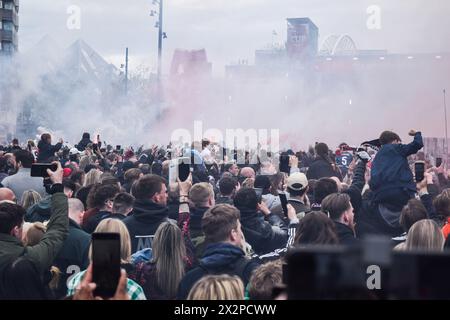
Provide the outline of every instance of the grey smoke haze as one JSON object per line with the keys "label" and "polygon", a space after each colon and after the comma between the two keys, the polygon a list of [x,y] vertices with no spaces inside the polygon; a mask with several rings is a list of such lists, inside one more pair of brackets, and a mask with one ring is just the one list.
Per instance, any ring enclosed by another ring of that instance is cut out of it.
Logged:
{"label": "grey smoke haze", "polygon": [[[199,97],[194,97],[184,105],[172,105],[171,116],[149,129],[146,125],[154,121],[151,113],[154,108],[148,98],[149,91],[136,89],[127,101],[118,101],[108,112],[90,89],[65,87],[63,91],[71,94],[53,111],[59,116],[57,130],[63,129],[73,143],[84,131],[99,132],[109,141],[122,144],[133,143],[167,142],[172,131],[180,127],[193,131],[193,120],[203,120],[205,128],[251,128],[280,129],[280,134],[290,143],[303,148],[315,141],[326,141],[333,147],[343,141],[353,144],[376,137],[383,129],[394,129],[407,141],[406,133],[411,128],[422,129],[427,136],[443,136],[442,105],[442,87],[450,88],[450,71],[448,62],[444,67],[416,68],[412,74],[395,65],[379,71],[359,72],[351,76],[351,81],[336,78],[327,84],[314,85],[303,79],[267,79],[264,84],[257,83],[243,87],[240,83],[228,80],[225,86],[219,82],[199,83],[198,87],[206,93]],[[166,0],[165,30],[170,37],[165,41],[164,59],[166,71],[175,48],[206,48],[215,76],[222,77],[226,63],[243,59],[253,60],[255,49],[263,48],[272,42],[272,29],[277,31],[276,42],[284,42],[286,38],[286,18],[309,16],[320,29],[320,44],[328,34],[349,34],[360,49],[385,49],[391,52],[409,53],[450,51],[450,3],[446,0],[425,1],[413,0],[380,0],[376,2],[356,0],[337,1],[325,0],[296,1],[292,0]],[[22,67],[22,85],[15,95],[16,109],[27,95],[38,92],[42,86],[40,75],[49,55],[58,60],[59,53],[51,51],[40,54],[29,51],[47,33],[63,48],[81,37],[110,62],[118,66],[123,62],[124,47],[128,46],[131,52],[130,63],[133,71],[143,64],[155,73],[157,31],[154,27],[155,20],[150,17],[151,0],[135,0],[127,2],[112,0],[35,1],[21,0],[20,51],[28,54],[28,64]],[[381,8],[381,30],[367,30],[367,6],[377,3]],[[66,10],[69,5],[78,5],[81,9],[81,30],[70,30],[66,28],[67,15]],[[54,106],[56,97],[47,92],[43,100]],[[294,104],[290,97],[297,97]],[[229,94],[234,98],[228,102]]]}
{"label": "grey smoke haze", "polygon": [[[223,65],[239,59],[253,59],[255,49],[268,45],[272,40],[272,30],[276,30],[278,34],[274,40],[278,42],[284,42],[286,38],[286,17],[310,17],[320,29],[320,41],[330,34],[350,34],[360,49],[386,49],[392,52],[435,52],[450,51],[450,2],[446,0],[427,1],[423,0],[344,0],[340,1],[320,0],[165,0],[165,30],[169,36],[165,41],[164,57],[166,69],[175,48],[195,49],[206,48],[216,74],[223,74]],[[80,37],[89,43],[105,57],[118,64],[123,62],[124,47],[129,46],[131,53],[131,68],[143,62],[155,70],[157,29],[153,28],[156,20],[148,15],[152,7],[152,0],[134,0],[125,2],[120,0],[22,0],[21,5],[20,47],[23,52],[29,49],[43,36],[48,34],[66,46]],[[367,7],[374,4],[381,7],[381,30],[369,30],[366,26],[368,15],[366,11]],[[70,5],[78,5],[81,9],[81,30],[68,30],[65,25],[69,15],[65,12]]]}

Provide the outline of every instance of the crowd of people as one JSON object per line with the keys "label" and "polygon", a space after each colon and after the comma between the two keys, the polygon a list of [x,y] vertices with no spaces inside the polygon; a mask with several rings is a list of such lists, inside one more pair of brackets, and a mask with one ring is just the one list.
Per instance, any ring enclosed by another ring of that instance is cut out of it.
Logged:
{"label": "crowd of people", "polygon": [[[344,143],[333,151],[324,143],[317,143],[306,152],[289,150],[276,154],[259,150],[225,150],[207,140],[196,142],[180,151],[171,146],[133,149],[123,149],[102,143],[98,136],[92,141],[89,133],[84,133],[80,142],[73,147],[65,146],[62,140],[53,145],[51,134],[43,134],[39,142],[29,141],[22,147],[16,139],[0,151],[0,299],[62,299],[85,300],[99,299],[94,294],[91,233],[118,233],[120,237],[121,276],[113,299],[150,300],[201,299],[274,299],[285,286],[283,273],[286,255],[293,249],[314,245],[358,246],[367,235],[382,235],[391,239],[392,250],[419,250],[437,252],[445,250],[450,229],[450,177],[445,162],[437,166],[426,161],[423,181],[416,181],[413,168],[423,146],[421,133],[411,130],[412,142],[404,145],[396,133],[385,130],[377,141],[354,150]],[[188,153],[193,160],[189,177],[183,181],[171,182],[170,160]],[[30,173],[33,163],[56,163],[56,171],[48,170],[48,178],[32,177]],[[281,172],[276,161],[281,156],[289,156],[289,172]],[[279,194],[286,194],[288,199],[287,209],[283,205]]]}

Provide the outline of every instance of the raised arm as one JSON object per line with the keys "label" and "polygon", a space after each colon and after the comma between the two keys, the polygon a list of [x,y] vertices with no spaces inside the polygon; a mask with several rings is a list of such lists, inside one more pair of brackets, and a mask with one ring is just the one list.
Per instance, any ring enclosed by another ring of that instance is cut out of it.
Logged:
{"label": "raised arm", "polygon": [[189,199],[188,196],[190,189],[192,185],[192,175],[190,174],[187,180],[182,183],[179,179],[178,181],[180,196],[179,201],[180,203],[179,208],[178,225],[182,232],[183,238],[185,243],[186,251],[186,259],[187,267],[191,268],[196,262],[195,248],[191,240],[189,231],[190,217]]}
{"label": "raised arm", "polygon": [[405,157],[416,153],[424,146],[423,143],[421,132],[417,132],[413,130],[412,129],[409,133],[410,136],[414,136],[414,140],[410,143],[405,145],[406,144],[402,144],[398,145],[399,152]]}
{"label": "raised arm", "polygon": [[31,247],[27,247],[27,255],[38,263],[41,271],[48,270],[52,264],[54,259],[59,252],[67,236],[69,223],[68,212],[68,204],[67,197],[63,192],[62,180],[63,176],[63,170],[60,163],[57,161],[58,169],[54,172],[47,170],[53,184],[51,190],[52,195],[51,206],[52,215],[47,226],[47,230],[40,242],[36,245]]}

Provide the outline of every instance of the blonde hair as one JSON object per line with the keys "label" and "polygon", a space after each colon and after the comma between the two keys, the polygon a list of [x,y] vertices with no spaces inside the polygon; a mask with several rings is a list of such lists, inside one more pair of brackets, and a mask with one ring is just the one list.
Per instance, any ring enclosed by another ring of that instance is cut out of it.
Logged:
{"label": "blonde hair", "polygon": [[423,219],[413,224],[409,231],[407,235],[406,246],[406,250],[412,250],[416,249],[428,251],[442,251],[444,246],[445,240],[442,232],[438,225],[432,220],[428,219]]}
{"label": "blonde hair", "polygon": [[179,284],[185,273],[185,265],[183,260],[186,255],[186,250],[182,233],[179,227],[173,222],[168,221],[161,224],[158,228],[155,234],[152,245],[152,252],[153,256],[152,260],[155,264],[156,274],[156,281],[159,288],[164,290],[168,297],[174,297],[176,296]]}
{"label": "blonde hair", "polygon": [[254,188],[254,184],[255,180],[254,178],[247,178],[243,181],[242,186],[244,188]]}
{"label": "blonde hair", "polygon": [[393,248],[393,250],[398,251],[402,251],[406,250],[406,242],[402,242],[398,244]]}
{"label": "blonde hair", "polygon": [[187,300],[244,300],[244,286],[242,281],[239,277],[235,276],[225,275],[208,275],[199,280],[192,288],[189,293]]}
{"label": "blonde hair", "polygon": [[197,183],[193,185],[189,192],[189,197],[193,204],[197,207],[199,207],[206,204],[207,203],[209,198],[214,198],[214,191],[210,183],[202,182],[201,183]]}
{"label": "blonde hair", "polygon": [[[131,254],[131,244],[130,235],[128,230],[125,224],[121,221],[117,219],[108,218],[108,219],[103,220],[99,223],[94,232],[99,233],[120,233],[120,242],[121,246],[120,250],[122,263],[126,263],[130,262]],[[92,261],[92,243],[89,249],[89,257]]]}
{"label": "blonde hair", "polygon": [[33,246],[38,244],[44,235],[46,231],[46,227],[43,223],[39,222],[35,222],[28,226],[26,233],[23,237],[23,242],[25,246]]}
{"label": "blonde hair", "polygon": [[84,186],[86,186],[93,185],[99,183],[100,183],[101,179],[102,172],[100,170],[96,169],[92,169],[85,175]]}
{"label": "blonde hair", "polygon": [[26,210],[35,204],[42,200],[42,199],[41,195],[37,192],[33,190],[27,190],[23,192],[20,203],[21,203],[22,207]]}

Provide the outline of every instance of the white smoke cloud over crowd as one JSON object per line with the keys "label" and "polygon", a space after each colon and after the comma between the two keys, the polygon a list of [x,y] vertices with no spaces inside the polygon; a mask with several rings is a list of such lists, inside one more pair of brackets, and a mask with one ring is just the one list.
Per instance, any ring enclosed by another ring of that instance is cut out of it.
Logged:
{"label": "white smoke cloud over crowd", "polygon": [[[128,95],[124,95],[123,70],[117,66],[106,72],[105,66],[86,50],[67,50],[64,43],[69,31],[55,28],[56,40],[47,37],[36,46],[31,45],[31,25],[26,24],[22,32],[27,43],[26,50],[1,69],[0,80],[3,113],[8,111],[10,119],[31,105],[35,127],[44,127],[74,145],[85,131],[92,135],[101,134],[101,140],[111,144],[134,145],[167,144],[174,130],[181,128],[193,131],[194,121],[202,121],[203,128],[232,129],[278,129],[280,133],[280,146],[305,149],[316,141],[326,141],[332,148],[343,141],[355,145],[365,140],[376,138],[385,129],[395,130],[406,142],[408,129],[422,130],[426,136],[443,136],[444,129],[442,88],[450,88],[450,72],[449,55],[444,54],[449,47],[445,42],[432,39],[422,47],[413,39],[424,38],[435,29],[440,37],[448,33],[438,7],[445,11],[447,3],[425,5],[416,0],[401,4],[381,1],[380,5],[385,13],[382,31],[366,38],[355,26],[356,22],[365,27],[367,2],[359,6],[353,0],[349,8],[350,19],[318,9],[327,7],[328,1],[306,1],[301,11],[296,1],[287,1],[271,11],[277,21],[282,21],[291,13],[300,16],[309,16],[321,29],[321,41],[327,33],[333,31],[354,34],[358,44],[365,48],[371,48],[371,41],[376,42],[375,49],[384,43],[389,48],[411,54],[415,58],[408,60],[406,55],[372,63],[354,62],[344,70],[339,70],[339,61],[319,62],[319,69],[312,68],[306,72],[290,70],[278,76],[279,69],[258,78],[240,78],[235,75],[226,77],[216,70],[243,52],[251,52],[262,45],[262,36],[253,29],[265,27],[270,35],[273,22],[255,24],[251,30],[242,23],[241,11],[235,10],[238,2],[215,1],[207,5],[203,2],[178,0],[168,5],[168,17],[187,27],[181,31],[168,23],[169,39],[165,48],[164,69],[168,70],[171,54],[176,47],[205,47],[213,64],[213,75],[205,80],[194,77],[181,84],[168,76],[164,76],[164,102],[158,103],[155,85],[154,67],[137,71],[134,65],[130,78]],[[110,56],[118,54],[113,47],[124,47],[123,39],[129,39],[135,53],[141,54],[148,49],[141,44],[148,42],[125,37],[123,27],[134,25],[136,38],[141,39],[146,33],[139,29],[145,19],[134,6],[120,11],[122,22],[116,33],[104,33],[104,27],[93,28],[94,17],[106,2],[93,4],[83,1],[74,1],[83,11],[82,29],[75,36],[85,36],[93,49],[105,54],[105,61]],[[396,12],[402,21],[409,21],[413,18],[411,6],[424,12],[424,19],[401,42],[399,31],[404,26],[393,26],[389,15]],[[265,16],[264,7],[272,1],[246,2],[242,10]],[[111,25],[111,31],[118,27],[111,22],[118,8],[111,2],[99,25]],[[422,57],[417,55],[419,51],[442,53],[442,59],[438,59],[432,54]],[[89,61],[103,68],[89,73],[83,69],[91,67]],[[25,11],[21,21],[34,21],[29,12]],[[50,30],[50,24],[40,22],[41,32]],[[222,10],[239,13],[228,18],[223,16]],[[67,1],[50,10],[55,11],[71,4]],[[181,8],[192,10],[190,15],[181,15]],[[91,75],[98,71],[100,75],[94,81]],[[229,29],[219,27],[226,21]],[[251,31],[255,33],[255,40],[247,33]],[[60,21],[67,17],[64,10]],[[279,31],[279,37],[284,37],[284,31]],[[46,6],[52,7],[48,0]]]}

